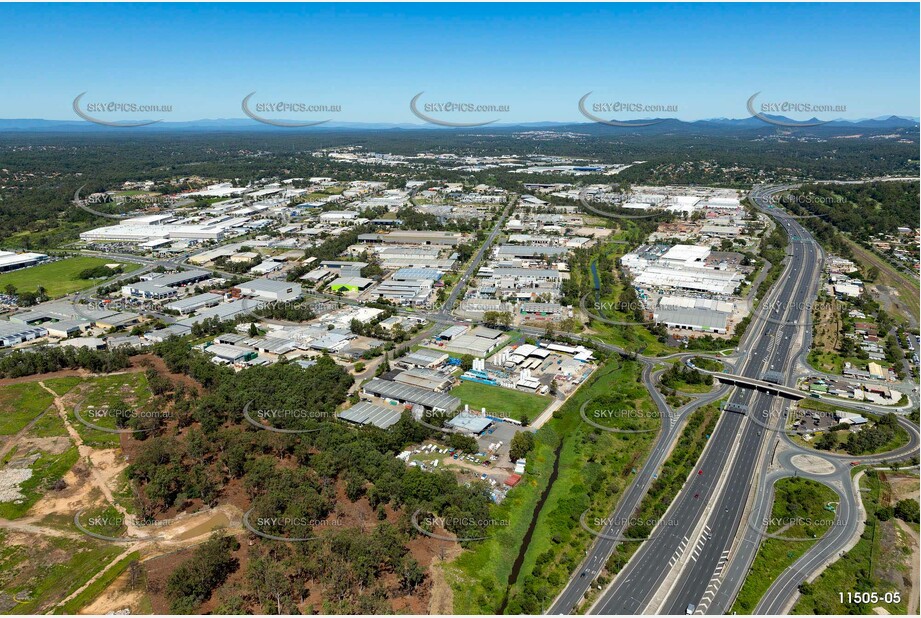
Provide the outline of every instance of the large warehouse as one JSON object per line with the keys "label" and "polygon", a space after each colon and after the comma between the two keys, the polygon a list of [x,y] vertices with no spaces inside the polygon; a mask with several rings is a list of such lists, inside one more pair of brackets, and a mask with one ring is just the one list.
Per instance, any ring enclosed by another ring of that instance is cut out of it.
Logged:
{"label": "large warehouse", "polygon": [[418,405],[428,410],[447,412],[454,412],[461,404],[460,399],[450,395],[436,392],[420,387],[402,384],[378,378],[374,378],[363,386],[363,391],[369,395],[398,402],[402,404]]}
{"label": "large warehouse", "polygon": [[0,251],[0,272],[4,272],[18,269],[36,265],[48,259],[46,254],[26,252],[24,253],[17,253],[5,251]]}
{"label": "large warehouse", "polygon": [[44,327],[32,326],[4,321],[0,321],[0,347],[8,347],[48,335],[48,331]]}
{"label": "large warehouse", "polygon": [[727,332],[729,319],[734,308],[733,302],[673,296],[667,296],[660,299],[658,306],[654,313],[654,320],[671,328],[723,334]]}
{"label": "large warehouse", "polygon": [[711,252],[709,247],[690,245],[676,245],[669,247],[662,245],[645,245],[623,256],[621,262],[634,278],[634,285],[652,289],[672,288],[723,295],[732,295],[744,279],[743,275],[734,269],[719,269],[707,266],[706,261]]}

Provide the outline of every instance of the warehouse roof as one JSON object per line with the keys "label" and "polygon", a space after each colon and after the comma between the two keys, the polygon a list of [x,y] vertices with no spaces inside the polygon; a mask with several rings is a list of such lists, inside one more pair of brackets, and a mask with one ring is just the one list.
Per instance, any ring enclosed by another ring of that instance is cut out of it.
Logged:
{"label": "warehouse roof", "polygon": [[164,307],[168,309],[180,311],[187,309],[192,309],[203,306],[211,302],[219,303],[222,299],[220,295],[208,292],[191,296],[171,302]]}
{"label": "warehouse roof", "polygon": [[430,390],[375,378],[363,386],[365,391],[374,395],[398,401],[421,405],[425,407],[451,412],[457,409],[461,403],[459,399],[450,395],[430,391]]}
{"label": "warehouse roof", "polygon": [[347,421],[363,425],[373,425],[382,429],[385,429],[395,424],[400,420],[401,414],[401,410],[378,405],[366,401],[362,401],[338,414],[338,418]]}
{"label": "warehouse roof", "polygon": [[482,433],[493,422],[485,416],[474,415],[469,413],[462,412],[446,423],[447,426],[464,431],[476,434]]}
{"label": "warehouse roof", "polygon": [[281,280],[275,280],[264,278],[258,278],[236,286],[241,290],[248,290],[273,293],[276,292],[286,292],[296,284]]}
{"label": "warehouse roof", "polygon": [[445,362],[449,358],[448,354],[443,353],[422,348],[397,360],[409,364],[425,366],[433,364],[437,364]]}

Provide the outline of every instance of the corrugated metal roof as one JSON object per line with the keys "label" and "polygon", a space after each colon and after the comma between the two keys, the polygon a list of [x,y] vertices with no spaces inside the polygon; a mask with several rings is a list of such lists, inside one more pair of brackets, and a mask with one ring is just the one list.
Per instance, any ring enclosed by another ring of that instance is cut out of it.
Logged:
{"label": "corrugated metal roof", "polygon": [[450,395],[434,392],[422,388],[374,378],[363,387],[365,391],[374,395],[384,398],[421,405],[425,407],[451,412],[457,409],[461,403],[459,399]]}
{"label": "corrugated metal roof", "polygon": [[362,401],[339,414],[337,418],[362,425],[373,425],[382,429],[386,429],[399,421],[401,417],[401,410],[373,404],[366,401]]}

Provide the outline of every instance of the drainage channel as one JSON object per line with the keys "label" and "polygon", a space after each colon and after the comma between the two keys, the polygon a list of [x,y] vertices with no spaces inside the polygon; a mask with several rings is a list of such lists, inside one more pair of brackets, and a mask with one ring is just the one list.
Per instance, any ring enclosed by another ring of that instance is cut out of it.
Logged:
{"label": "drainage channel", "polygon": [[561,451],[563,446],[562,438],[554,453],[555,458],[553,468],[546,487],[540,496],[533,513],[532,519],[524,537],[517,557],[513,565],[508,584],[501,604],[497,612],[499,614],[503,614],[508,603],[510,591],[516,583],[529,545],[540,514],[548,496],[558,476]]}

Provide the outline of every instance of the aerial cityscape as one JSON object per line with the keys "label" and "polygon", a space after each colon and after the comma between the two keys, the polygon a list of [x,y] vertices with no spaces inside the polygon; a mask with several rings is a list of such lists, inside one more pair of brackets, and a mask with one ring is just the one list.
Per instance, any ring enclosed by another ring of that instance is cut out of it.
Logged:
{"label": "aerial cityscape", "polygon": [[919,500],[921,333],[920,13],[918,3],[343,3],[25,3],[0,5],[0,245],[0,613],[23,615],[720,615],[919,615]]}

